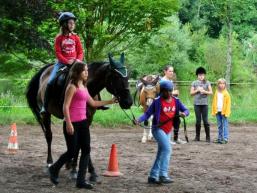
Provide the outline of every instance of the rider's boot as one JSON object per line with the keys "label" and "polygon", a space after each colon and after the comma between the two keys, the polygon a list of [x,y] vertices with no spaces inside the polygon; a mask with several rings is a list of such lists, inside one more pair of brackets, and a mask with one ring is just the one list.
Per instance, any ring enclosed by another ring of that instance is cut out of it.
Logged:
{"label": "rider's boot", "polygon": [[50,90],[51,85],[49,84],[47,84],[44,97],[44,101],[40,112],[41,116],[45,115],[47,113],[47,109],[49,102],[49,100],[50,96],[49,98]]}

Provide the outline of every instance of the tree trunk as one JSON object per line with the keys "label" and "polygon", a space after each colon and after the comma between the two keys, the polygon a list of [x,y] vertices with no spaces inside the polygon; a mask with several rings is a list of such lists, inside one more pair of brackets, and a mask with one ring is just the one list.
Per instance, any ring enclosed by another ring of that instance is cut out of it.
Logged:
{"label": "tree trunk", "polygon": [[88,34],[86,38],[86,59],[88,63],[92,60],[93,45],[94,39],[92,35],[90,34]]}
{"label": "tree trunk", "polygon": [[230,84],[232,68],[232,40],[233,42],[232,35],[232,22],[230,17],[228,14],[227,23],[226,21],[228,31],[227,36],[227,58],[226,71],[225,78],[227,82],[227,86],[228,90],[230,88]]}

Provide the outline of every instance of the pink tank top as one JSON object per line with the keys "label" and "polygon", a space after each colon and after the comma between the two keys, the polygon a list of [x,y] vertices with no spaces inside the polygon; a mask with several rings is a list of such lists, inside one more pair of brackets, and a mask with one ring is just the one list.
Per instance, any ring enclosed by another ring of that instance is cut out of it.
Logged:
{"label": "pink tank top", "polygon": [[74,94],[72,99],[71,102],[69,110],[71,122],[78,122],[86,119],[87,118],[86,115],[87,102],[89,98],[89,94],[87,89],[83,89],[77,88],[75,93]]}

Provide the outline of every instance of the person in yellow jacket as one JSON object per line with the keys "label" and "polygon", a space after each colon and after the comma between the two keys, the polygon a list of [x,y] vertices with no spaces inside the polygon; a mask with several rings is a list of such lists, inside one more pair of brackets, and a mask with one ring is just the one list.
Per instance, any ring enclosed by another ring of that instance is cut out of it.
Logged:
{"label": "person in yellow jacket", "polygon": [[215,115],[217,119],[218,135],[218,139],[213,142],[217,143],[224,144],[228,143],[229,134],[228,119],[231,113],[231,98],[229,93],[226,88],[226,80],[222,78],[220,78],[217,82],[217,89],[213,97],[212,106],[212,114],[214,117]]}

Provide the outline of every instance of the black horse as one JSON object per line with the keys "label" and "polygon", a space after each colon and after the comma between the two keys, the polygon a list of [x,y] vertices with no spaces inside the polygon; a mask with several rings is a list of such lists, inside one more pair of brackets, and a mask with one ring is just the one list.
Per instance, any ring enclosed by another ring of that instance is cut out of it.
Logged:
{"label": "black horse", "polygon": [[[58,79],[55,81],[57,82],[51,90],[51,98],[49,102],[48,112],[50,112],[41,118],[40,113],[40,108],[41,110],[45,90],[53,65],[47,65],[41,69],[34,76],[29,83],[27,88],[26,95],[27,100],[28,104],[35,116],[37,120],[41,126],[45,136],[47,143],[48,150],[47,161],[48,166],[52,164],[53,162],[51,150],[52,137],[51,124],[51,114],[61,119],[63,118],[62,106],[63,104],[63,91],[65,88],[65,86],[58,86]],[[94,62],[88,65],[88,69],[89,75],[87,83],[87,87],[90,94],[93,97],[97,96],[98,93],[105,88],[109,92],[113,95],[118,98],[119,104],[121,108],[125,109],[129,109],[132,104],[132,98],[129,89],[127,70],[124,64],[124,54],[122,54],[119,61],[115,61],[109,53],[109,62]],[[95,108],[89,107],[87,111],[87,116],[90,125],[92,121],[94,114],[96,110]],[[62,88],[62,91],[59,89]]]}

